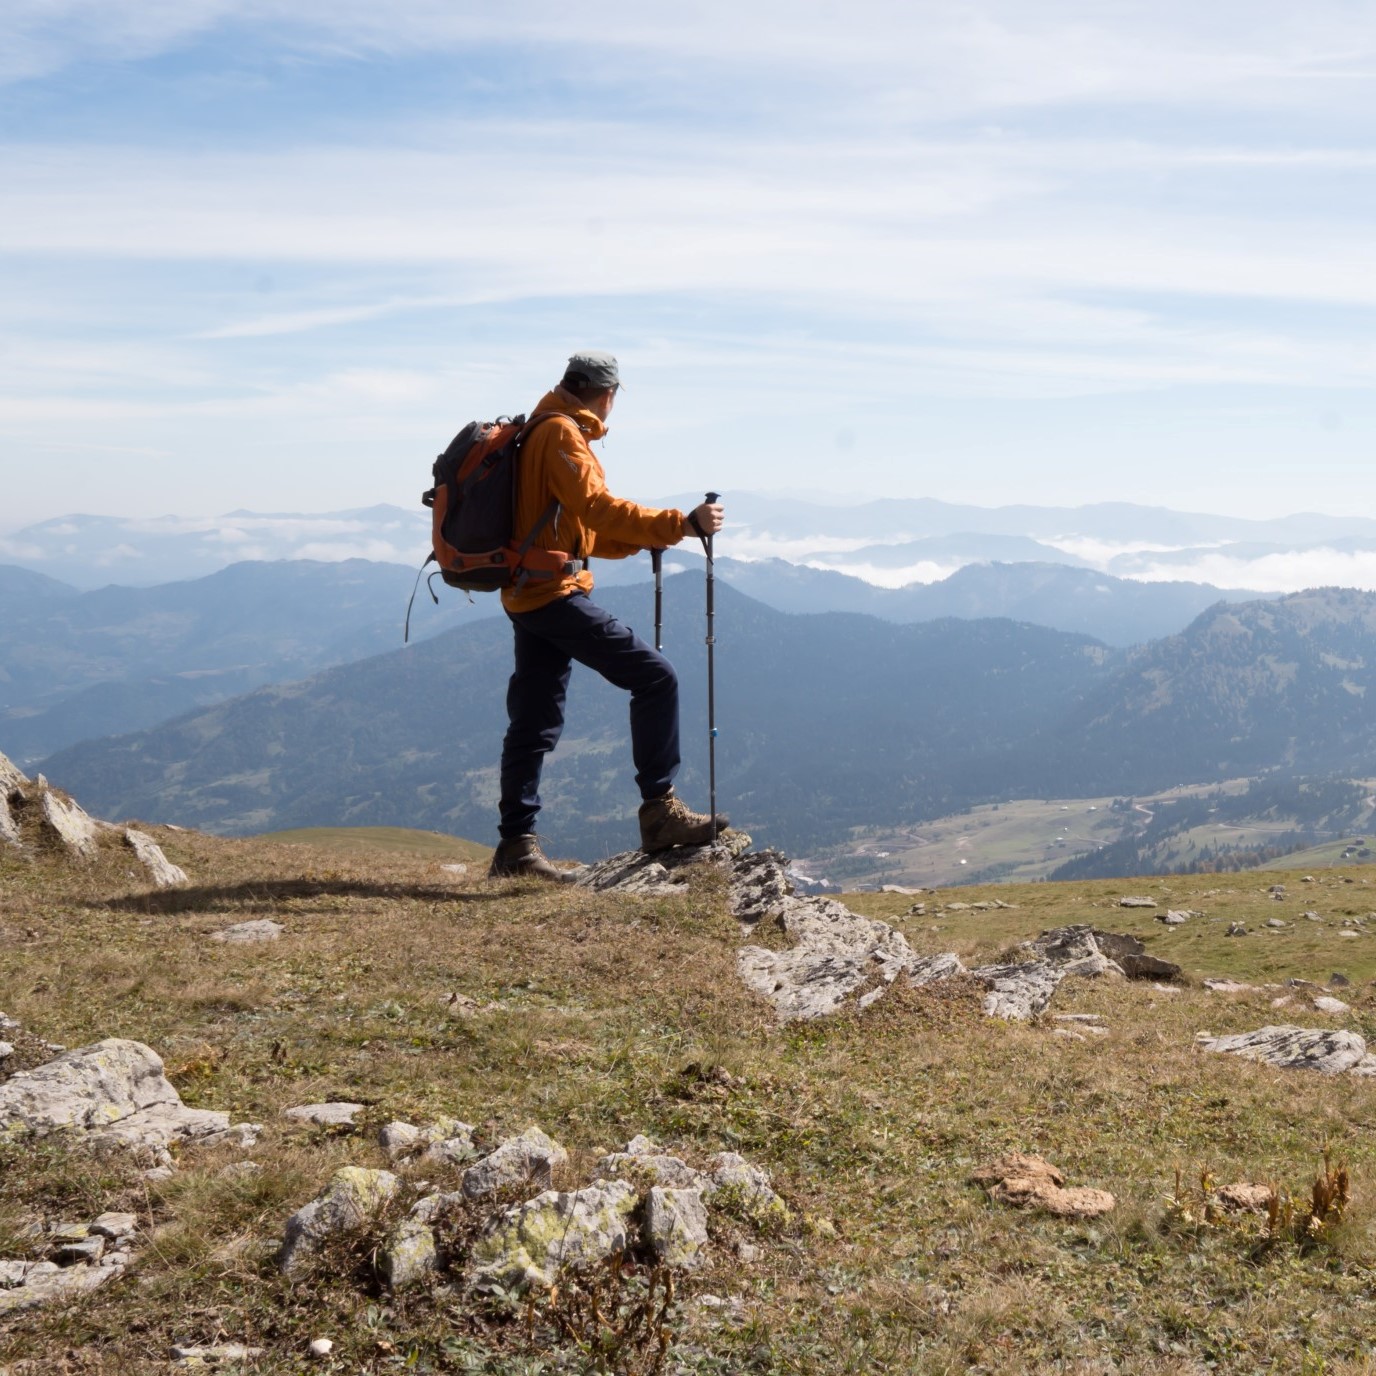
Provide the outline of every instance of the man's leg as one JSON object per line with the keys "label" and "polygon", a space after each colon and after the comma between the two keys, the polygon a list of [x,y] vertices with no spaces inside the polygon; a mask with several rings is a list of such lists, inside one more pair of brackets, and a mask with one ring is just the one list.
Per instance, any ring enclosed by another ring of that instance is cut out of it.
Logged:
{"label": "man's leg", "polygon": [[[636,780],[643,802],[640,812],[641,846],[650,851],[708,842],[714,829],[711,816],[691,812],[671,791],[680,763],[678,691],[676,674],[669,660],[639,639],[632,630],[580,593],[521,616],[524,626],[577,661],[593,669],[617,687],[631,692],[630,719]],[[728,819],[719,815],[714,830],[727,827]]]}
{"label": "man's leg", "polygon": [[669,792],[680,764],[678,688],[675,669],[665,657],[637,637],[632,630],[582,594],[575,594],[532,612],[518,614],[518,627],[555,651],[598,672],[616,687],[630,692],[630,724],[637,785],[643,799],[659,798]]}
{"label": "man's leg", "polygon": [[522,625],[522,617],[513,617],[515,664],[508,686],[507,703],[509,723],[502,749],[500,779],[500,835],[506,840],[533,834],[540,805],[539,786],[544,757],[556,747],[564,722],[564,704],[572,665],[568,653]]}

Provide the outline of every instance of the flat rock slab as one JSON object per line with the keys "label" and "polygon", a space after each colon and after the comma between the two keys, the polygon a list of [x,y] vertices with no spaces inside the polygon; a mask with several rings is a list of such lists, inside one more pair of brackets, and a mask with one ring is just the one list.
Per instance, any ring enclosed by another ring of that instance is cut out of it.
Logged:
{"label": "flat rock slab", "polygon": [[252,1140],[256,1125],[231,1126],[227,1113],[187,1108],[164,1074],[161,1058],[149,1046],[130,1040],[112,1038],[65,1053],[38,1067],[15,1074],[0,1087],[0,1133],[32,1132],[42,1134],[65,1129],[87,1132],[98,1138],[130,1146],[165,1148],[174,1140],[205,1141]]}
{"label": "flat rock slab", "polygon": [[1133,909],[1155,909],[1161,906],[1156,900],[1145,896],[1125,896],[1118,899],[1118,906]]}
{"label": "flat rock slab", "polygon": [[275,941],[279,939],[285,929],[282,925],[269,919],[259,919],[238,924],[211,934],[209,940],[224,943],[255,943]]}
{"label": "flat rock slab", "polygon": [[317,1126],[350,1127],[354,1126],[354,1118],[367,1107],[362,1104],[343,1101],[329,1102],[297,1106],[283,1110],[283,1116],[298,1121],[309,1123]]}
{"label": "flat rock slab", "polygon": [[10,1314],[54,1303],[67,1301],[95,1290],[120,1274],[123,1268],[115,1267],[78,1265],[42,1274],[34,1274],[16,1287],[0,1289],[0,1317]]}
{"label": "flat rock slab", "polygon": [[970,971],[971,976],[985,984],[988,990],[984,1002],[984,1011],[987,1016],[1013,1021],[1028,1021],[1044,1011],[1064,976],[1064,970],[1046,961],[1035,961],[1026,963],[983,967]]}
{"label": "flat rock slab", "polygon": [[131,848],[148,873],[156,888],[164,889],[184,884],[189,880],[186,872],[167,860],[160,847],[146,833],[133,829],[126,829],[123,834],[125,843]]}
{"label": "flat rock slab", "polygon": [[87,859],[95,855],[98,843],[98,824],[74,802],[65,801],[49,790],[44,790],[40,798],[40,812],[44,830],[72,857]]}
{"label": "flat rock slab", "polygon": [[1287,1025],[1265,1026],[1253,1032],[1217,1037],[1200,1034],[1196,1044],[1204,1051],[1237,1055],[1284,1069],[1307,1069],[1330,1075],[1353,1070],[1367,1058],[1366,1042],[1358,1033],[1340,1029],[1308,1029]]}

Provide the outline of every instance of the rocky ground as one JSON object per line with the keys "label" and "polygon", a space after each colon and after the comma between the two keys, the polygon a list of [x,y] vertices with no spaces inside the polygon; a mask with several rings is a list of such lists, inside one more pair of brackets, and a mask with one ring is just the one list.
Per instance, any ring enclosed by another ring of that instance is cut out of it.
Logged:
{"label": "rocky ground", "polygon": [[789,893],[782,857],[736,844],[653,859],[630,853],[584,868],[566,889],[479,880],[459,866],[83,822],[73,799],[9,769],[0,792],[0,1371],[492,1371],[1364,1371],[1375,1314],[1371,1136],[1376,918],[1361,872],[808,898]]}

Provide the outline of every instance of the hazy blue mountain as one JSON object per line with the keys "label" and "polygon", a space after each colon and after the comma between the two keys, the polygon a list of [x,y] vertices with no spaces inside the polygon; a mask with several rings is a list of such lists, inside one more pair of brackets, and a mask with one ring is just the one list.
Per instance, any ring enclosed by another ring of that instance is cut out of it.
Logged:
{"label": "hazy blue mountain", "polygon": [[[199,579],[149,588],[110,586],[84,593],[26,570],[0,565],[0,733],[10,754],[25,764],[84,739],[139,730],[270,682],[289,680],[396,646],[415,571],[401,566],[353,560],[247,562]],[[1121,646],[1177,631],[1224,594],[1205,585],[1137,583],[1052,564],[970,565],[940,583],[885,590],[845,574],[794,566],[778,560],[751,562],[719,559],[719,577],[769,605],[784,611],[858,611],[896,621],[1003,616],[1084,634]],[[421,588],[413,618],[415,637],[501,613],[497,597],[466,597],[437,583],[438,607]],[[596,563],[600,587],[649,582],[650,561],[645,557]],[[690,545],[668,553],[669,570],[703,563]]]}
{"label": "hazy blue mountain", "polygon": [[[1033,788],[1038,755],[1030,747],[1105,678],[1116,657],[1090,639],[1002,620],[946,621],[904,626],[847,614],[786,616],[719,584],[717,591],[717,705],[719,796],[759,841],[802,849],[884,816],[941,816],[989,793]],[[485,619],[410,648],[327,671],[303,683],[266,688],[139,734],[77,746],[44,761],[42,768],[100,814],[165,820],[230,832],[344,823],[410,825],[481,837],[494,830],[496,771],[510,663],[509,627]],[[562,853],[599,854],[633,840],[635,797],[625,736],[625,699],[593,675],[575,668],[566,738],[549,766],[545,828]],[[705,660],[702,579],[682,574],[667,581],[665,644],[681,671],[684,699],[685,795],[702,805],[706,790]],[[611,589],[604,600],[645,633],[652,615],[642,589]]]}
{"label": "hazy blue mountain", "polygon": [[718,559],[717,572],[738,589],[778,609],[791,612],[830,610],[859,612],[905,623],[949,617],[965,618],[1002,617],[1091,636],[1115,647],[1128,647],[1180,631],[1208,607],[1222,601],[1238,602],[1262,599],[1270,595],[1185,582],[1143,583],[1061,565],[1030,562],[970,564],[941,581],[892,589],[878,587],[850,575],[789,564],[781,560],[745,561]]}
{"label": "hazy blue mountain", "polygon": [[1135,791],[1254,775],[1276,769],[1311,775],[1332,773],[1355,777],[1376,772],[1376,594],[1328,587],[1265,602],[1214,606],[1182,632],[1133,651],[1123,669],[1070,713],[1060,732],[1060,768],[1070,795]]}
{"label": "hazy blue mountain", "polygon": [[[788,615],[718,586],[718,772],[722,800],[760,841],[806,852],[868,824],[895,825],[947,814],[976,802],[1013,798],[1126,794],[1270,773],[1376,775],[1376,595],[1329,588],[1267,602],[1211,607],[1184,632],[1123,655],[1083,637],[1003,620],[952,620],[901,626],[854,614]],[[340,823],[412,825],[481,837],[491,830],[509,646],[506,625],[487,619],[412,648],[328,671],[306,682],[264,689],[140,734],[78,746],[43,763],[47,772],[100,812],[235,831]],[[634,832],[623,697],[576,670],[566,742],[550,767],[546,829],[565,852],[592,855],[624,845]],[[706,758],[701,580],[679,575],[666,589],[666,642],[684,677],[687,796],[701,803]],[[609,591],[606,600],[646,630],[650,611],[639,589]]]}
{"label": "hazy blue mountain", "polygon": [[[5,751],[22,764],[81,739],[138,729],[267,683],[303,677],[325,666],[357,659],[401,644],[403,619],[414,575],[403,567],[357,560],[338,563],[303,561],[237,564],[205,578],[147,588],[108,587],[80,594],[24,570],[0,569],[0,729]],[[443,628],[499,612],[494,598],[469,603],[462,595],[443,588],[441,606],[436,608],[421,591],[413,619],[413,636],[421,640]]]}
{"label": "hazy blue mountain", "polygon": [[[1065,507],[1009,506],[988,508],[923,499],[885,499],[856,504],[799,501],[774,494],[726,493],[730,523],[717,544],[721,555],[774,552],[799,560],[836,551],[839,541],[854,546],[896,546],[911,542],[953,561],[1022,559],[1074,563],[1087,557],[1075,542],[1163,547],[1163,554],[1185,549],[1181,567],[1226,545],[1237,550],[1297,549],[1376,540],[1376,521],[1369,517],[1301,514],[1269,520],[1253,520],[1120,503]],[[418,503],[413,509],[385,505],[327,513],[260,513],[237,511],[212,518],[164,517],[138,519],[79,514],[42,522],[0,537],[0,559],[86,589],[116,581],[129,586],[145,586],[203,576],[235,562],[290,559],[341,560],[352,557],[416,567],[429,549],[429,516]],[[690,506],[701,500],[701,493],[650,499],[651,504]],[[1154,556],[1122,552],[1122,559],[1150,561]],[[1140,566],[1129,562],[1109,570],[1126,573]],[[417,493],[423,484],[426,464],[419,463]]]}

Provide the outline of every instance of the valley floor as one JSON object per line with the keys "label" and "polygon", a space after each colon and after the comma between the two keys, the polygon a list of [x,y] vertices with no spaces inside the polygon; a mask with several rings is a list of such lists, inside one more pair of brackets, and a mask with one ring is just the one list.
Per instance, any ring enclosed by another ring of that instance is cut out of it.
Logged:
{"label": "valley floor", "polygon": [[[373,1237],[289,1282],[273,1264],[284,1222],[343,1164],[385,1165],[372,1128],[455,1114],[493,1140],[536,1124],[568,1146],[576,1170],[640,1133],[691,1159],[733,1150],[768,1169],[790,1216],[759,1238],[717,1233],[708,1267],[682,1282],[667,1318],[665,1371],[713,1373],[1352,1373],[1376,1370],[1376,1081],[1271,1068],[1196,1050],[1195,1039],[1285,1022],[1376,1034],[1376,888],[1361,867],[1299,872],[970,888],[912,897],[871,892],[845,901],[900,928],[917,949],[992,960],[1045,929],[1077,921],[1135,935],[1186,971],[1177,986],[1066,979],[1043,1020],[1019,1026],[984,1019],[978,989],[961,981],[893,992],[868,1010],[782,1028],[735,975],[740,936],[718,877],[705,872],[684,899],[488,883],[480,860],[297,845],[155,830],[170,859],[190,872],[190,887],[149,894],[124,861],[106,853],[89,868],[0,854],[0,1007],[33,1035],[73,1047],[115,1035],[151,1044],[187,1103],[265,1125],[258,1147],[184,1152],[170,1178],[151,1182],[124,1156],[94,1158],[62,1140],[0,1141],[0,1258],[21,1256],[32,1224],[123,1208],[139,1218],[133,1271],[80,1302],[0,1318],[0,1374],[170,1372],[172,1344],[236,1341],[264,1349],[243,1372],[650,1372],[659,1350],[614,1338],[617,1295],[608,1296],[607,1328],[561,1326],[557,1297],[506,1310],[477,1308],[440,1283],[389,1293],[370,1271]],[[1094,1222],[1042,1218],[997,1204],[969,1180],[978,1164],[1009,1150],[1041,1153],[1076,1183],[1112,1191],[1118,1207]],[[1217,1216],[1207,1205],[1213,1184],[1258,1180],[1306,1203],[1325,1149],[1351,1172],[1352,1202],[1344,1220],[1301,1238],[1256,1216]],[[302,1125],[281,1116],[288,1106],[334,1099],[366,1104],[358,1133]],[[283,924],[281,939],[262,945],[211,944],[212,932],[259,917]],[[1336,972],[1348,1013],[1323,1015],[1291,977],[1326,985]],[[1171,928],[1118,900],[1139,893],[1191,916]],[[1081,1038],[1054,1014],[1099,1015],[1106,1034]],[[1224,975],[1254,987],[1225,995],[1200,983]],[[330,1359],[311,1363],[307,1345],[321,1335],[335,1342]],[[451,1167],[436,1166],[426,1178],[452,1190]],[[1013,906],[972,909],[985,896]]]}

